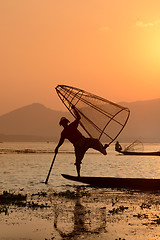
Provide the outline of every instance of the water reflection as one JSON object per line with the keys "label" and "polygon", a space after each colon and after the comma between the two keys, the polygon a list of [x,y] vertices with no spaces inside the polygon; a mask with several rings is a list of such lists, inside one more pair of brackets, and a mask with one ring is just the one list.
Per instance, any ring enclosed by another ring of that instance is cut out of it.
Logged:
{"label": "water reflection", "polygon": [[100,208],[101,207],[94,208],[95,212],[91,211],[91,206],[84,206],[81,202],[81,198],[82,196],[80,187],[77,187],[76,192],[76,198],[73,202],[74,206],[66,208],[68,206],[64,205],[61,210],[56,204],[55,213],[54,226],[56,230],[62,238],[63,239],[69,238],[70,239],[79,239],[80,235],[93,235],[98,234],[104,232],[106,232],[106,207]]}

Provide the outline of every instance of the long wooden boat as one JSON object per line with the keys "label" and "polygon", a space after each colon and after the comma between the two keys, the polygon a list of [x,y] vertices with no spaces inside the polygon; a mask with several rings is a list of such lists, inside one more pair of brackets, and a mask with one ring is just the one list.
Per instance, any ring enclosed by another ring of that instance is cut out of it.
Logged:
{"label": "long wooden boat", "polygon": [[123,178],[105,177],[80,177],[63,174],[61,175],[66,179],[73,181],[76,181],[82,183],[89,184],[90,186],[102,188],[110,188],[115,189],[113,188],[120,189],[128,189],[146,191],[156,191],[160,190],[160,179],[156,179],[138,178]]}
{"label": "long wooden boat", "polygon": [[160,156],[160,151],[152,152],[147,152],[141,151],[143,152],[132,151],[128,151],[118,150],[120,151],[116,150],[118,152],[123,154],[124,155],[141,155],[156,156]]}

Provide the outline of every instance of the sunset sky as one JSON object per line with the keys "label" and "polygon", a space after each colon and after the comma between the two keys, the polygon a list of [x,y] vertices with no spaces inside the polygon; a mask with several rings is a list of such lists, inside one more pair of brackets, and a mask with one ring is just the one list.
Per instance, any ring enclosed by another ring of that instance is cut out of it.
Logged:
{"label": "sunset sky", "polygon": [[111,0],[0,0],[0,77],[1,81],[0,88],[0,115],[1,115],[25,105],[37,102],[43,104],[47,107],[58,110],[65,110],[57,96],[55,90],[56,84],[63,84],[77,87],[101,96],[114,102],[125,101],[129,102],[134,101],[160,98],[160,0]]}

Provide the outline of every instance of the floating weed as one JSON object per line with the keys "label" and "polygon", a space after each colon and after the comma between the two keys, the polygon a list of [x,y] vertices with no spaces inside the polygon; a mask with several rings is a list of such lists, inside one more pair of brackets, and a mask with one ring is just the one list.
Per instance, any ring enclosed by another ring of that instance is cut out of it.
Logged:
{"label": "floating weed", "polygon": [[148,209],[151,209],[151,204],[147,203],[142,203],[140,207],[143,211],[144,208]]}
{"label": "floating weed", "polygon": [[40,196],[45,197],[47,196],[47,193],[45,192],[41,192],[43,191],[36,193],[34,195],[34,192],[31,196],[31,197],[36,196],[42,197]]}
{"label": "floating weed", "polygon": [[124,211],[125,210],[129,208],[127,207],[121,206],[117,208],[113,208],[112,210],[109,210],[109,213],[113,215],[113,214],[117,214]]}
{"label": "floating weed", "polygon": [[55,191],[54,196],[58,196],[67,198],[72,199],[76,199],[77,198],[77,194],[73,191],[68,190],[64,192],[60,192],[56,193]]}
{"label": "floating weed", "polygon": [[160,222],[160,217],[156,215],[157,218],[150,223],[153,224],[158,224],[159,226]]}
{"label": "floating weed", "polygon": [[148,215],[144,214],[142,214],[138,213],[138,214],[132,216],[135,217],[136,217],[140,219],[148,218]]}
{"label": "floating weed", "polygon": [[41,204],[35,203],[32,201],[33,202],[29,202],[27,203],[27,207],[32,209],[43,208],[48,208],[51,206],[48,206],[46,202],[46,204]]}
{"label": "floating weed", "polygon": [[124,239],[121,238],[116,239],[118,238],[116,238],[115,240],[126,240],[123,238]]}
{"label": "floating weed", "polygon": [[78,192],[78,193],[74,191],[67,190],[63,192],[58,192],[57,194],[56,192],[52,195],[56,196],[63,197],[71,199],[75,199],[85,196],[89,196],[91,195],[87,192],[86,191],[82,191]]}
{"label": "floating weed", "polygon": [[51,237],[51,239],[44,238],[46,239],[43,240],[54,240],[55,238],[56,237]]}
{"label": "floating weed", "polygon": [[[0,204],[3,205],[16,205],[18,207],[27,207],[33,209],[42,208],[46,208],[51,207],[46,204],[48,203],[43,204],[39,204],[32,201],[33,202],[27,202],[27,195],[18,194],[10,193],[6,191],[4,191],[3,194],[0,195]],[[6,216],[8,213],[8,209],[5,207],[1,207],[0,209],[0,213],[4,212]],[[47,195],[45,193],[41,192],[42,193],[34,194],[33,195],[43,196]]]}
{"label": "floating weed", "polygon": [[117,197],[114,199],[112,199],[112,206],[114,206],[117,202],[118,204],[118,200],[119,201]]}
{"label": "floating weed", "polygon": [[26,203],[23,202],[26,201],[27,197],[27,195],[23,195],[19,193],[19,194],[10,193],[7,191],[3,191],[3,194],[0,195],[0,204],[5,205],[3,204],[7,205],[14,204],[20,206],[25,206]]}
{"label": "floating weed", "polygon": [[8,213],[8,208],[4,207],[1,207],[0,209],[0,213],[5,213],[6,216]]}

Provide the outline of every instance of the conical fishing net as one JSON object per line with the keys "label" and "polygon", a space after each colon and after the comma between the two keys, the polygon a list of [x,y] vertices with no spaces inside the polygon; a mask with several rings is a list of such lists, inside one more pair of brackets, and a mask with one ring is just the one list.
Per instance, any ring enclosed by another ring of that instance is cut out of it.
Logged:
{"label": "conical fishing net", "polygon": [[130,112],[128,108],[119,105],[100,97],[85,91],[77,88],[64,85],[57,85],[56,90],[58,95],[64,104],[75,118],[75,114],[72,108],[72,104],[73,104],[81,117],[80,123],[83,128],[90,137],[96,138],[102,141],[105,141],[105,143],[109,144],[114,141],[123,129],[126,124],[129,117]]}
{"label": "conical fishing net", "polygon": [[131,151],[132,152],[133,151],[137,152],[135,151],[143,151],[144,149],[143,143],[141,141],[137,140],[135,140],[135,141],[126,147],[125,147],[124,151],[126,151],[130,152]]}

